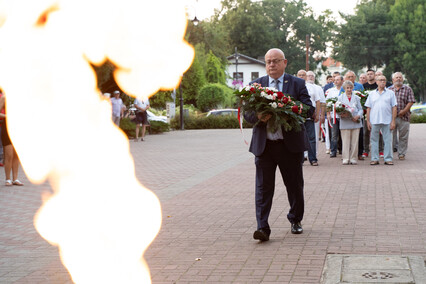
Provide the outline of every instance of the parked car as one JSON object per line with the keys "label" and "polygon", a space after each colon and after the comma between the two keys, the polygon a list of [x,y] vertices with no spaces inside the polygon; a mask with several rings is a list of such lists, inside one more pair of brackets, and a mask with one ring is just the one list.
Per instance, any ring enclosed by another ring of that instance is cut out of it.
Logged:
{"label": "parked car", "polygon": [[410,109],[412,115],[419,115],[426,114],[426,104],[421,104],[423,105],[413,105]]}
{"label": "parked car", "polygon": [[222,116],[231,115],[237,117],[238,115],[238,109],[219,109],[217,110],[212,110],[207,113],[207,117],[211,115],[216,116]]}
{"label": "parked car", "polygon": [[169,123],[167,121],[167,117],[165,116],[158,116],[151,112],[152,111],[147,110],[146,113],[147,111],[147,116],[149,121],[160,121],[165,123]]}

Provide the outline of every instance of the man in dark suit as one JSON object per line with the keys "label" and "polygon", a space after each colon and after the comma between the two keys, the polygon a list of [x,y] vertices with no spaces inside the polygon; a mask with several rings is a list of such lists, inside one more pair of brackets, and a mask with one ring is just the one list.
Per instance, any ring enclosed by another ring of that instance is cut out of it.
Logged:
{"label": "man in dark suit", "polygon": [[[261,120],[253,129],[252,139],[249,150],[255,155],[256,175],[256,188],[255,195],[256,207],[257,229],[254,233],[253,238],[262,241],[268,241],[271,231],[268,221],[273,199],[275,184],[275,173],[278,165],[287,190],[290,209],[287,217],[291,224],[291,233],[298,234],[303,232],[301,224],[304,212],[304,200],[303,189],[304,185],[303,172],[304,151],[307,150],[307,141],[303,124],[301,124],[302,130],[298,132],[293,130],[287,132],[282,127],[273,133],[267,130],[268,121],[271,116],[252,112],[248,112],[243,115],[247,121],[253,124]],[[274,87],[285,94],[289,94],[295,99],[311,107],[308,114],[311,118],[315,109],[312,105],[304,80],[285,73],[287,62],[283,51],[275,48],[268,51],[265,56],[267,76],[259,78],[251,83],[258,83],[265,87],[269,86]]]}

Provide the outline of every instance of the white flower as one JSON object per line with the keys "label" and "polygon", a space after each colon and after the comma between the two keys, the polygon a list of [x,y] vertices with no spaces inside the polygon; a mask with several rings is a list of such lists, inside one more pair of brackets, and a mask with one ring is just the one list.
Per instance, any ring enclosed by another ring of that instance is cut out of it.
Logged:
{"label": "white flower", "polygon": [[274,92],[278,92],[278,90],[273,87],[267,87],[265,88]]}
{"label": "white flower", "polygon": [[272,103],[268,103],[274,108],[277,108],[277,103],[273,102]]}
{"label": "white flower", "polygon": [[264,97],[267,98],[268,94],[267,96],[267,92],[266,94],[263,90],[260,95],[262,96],[260,97]]}
{"label": "white flower", "polygon": [[251,87],[250,85],[247,85],[245,88],[246,91],[250,91]]}
{"label": "white flower", "polygon": [[241,86],[239,88],[239,92],[241,92],[244,88]]}

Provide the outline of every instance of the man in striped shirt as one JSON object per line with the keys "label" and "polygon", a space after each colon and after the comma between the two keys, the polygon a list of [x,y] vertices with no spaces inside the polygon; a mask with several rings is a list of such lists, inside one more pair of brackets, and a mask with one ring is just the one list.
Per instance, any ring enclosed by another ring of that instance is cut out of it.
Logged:
{"label": "man in striped shirt", "polygon": [[409,132],[410,124],[410,110],[411,106],[415,103],[415,98],[412,90],[408,85],[403,84],[404,79],[401,72],[395,72],[392,76],[393,85],[388,89],[394,91],[397,101],[397,116],[395,120],[396,127],[393,131],[393,150],[397,149],[399,156],[399,160],[404,160],[407,151],[408,145]]}

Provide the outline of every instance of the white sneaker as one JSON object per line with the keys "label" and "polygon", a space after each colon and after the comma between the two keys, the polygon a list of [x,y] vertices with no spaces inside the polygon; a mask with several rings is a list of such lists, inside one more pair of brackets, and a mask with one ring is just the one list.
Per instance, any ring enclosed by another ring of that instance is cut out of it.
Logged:
{"label": "white sneaker", "polygon": [[134,142],[138,142],[138,138],[136,138],[135,137]]}
{"label": "white sneaker", "polygon": [[330,149],[327,149],[326,152],[326,154],[330,154],[331,150],[330,152]]}

